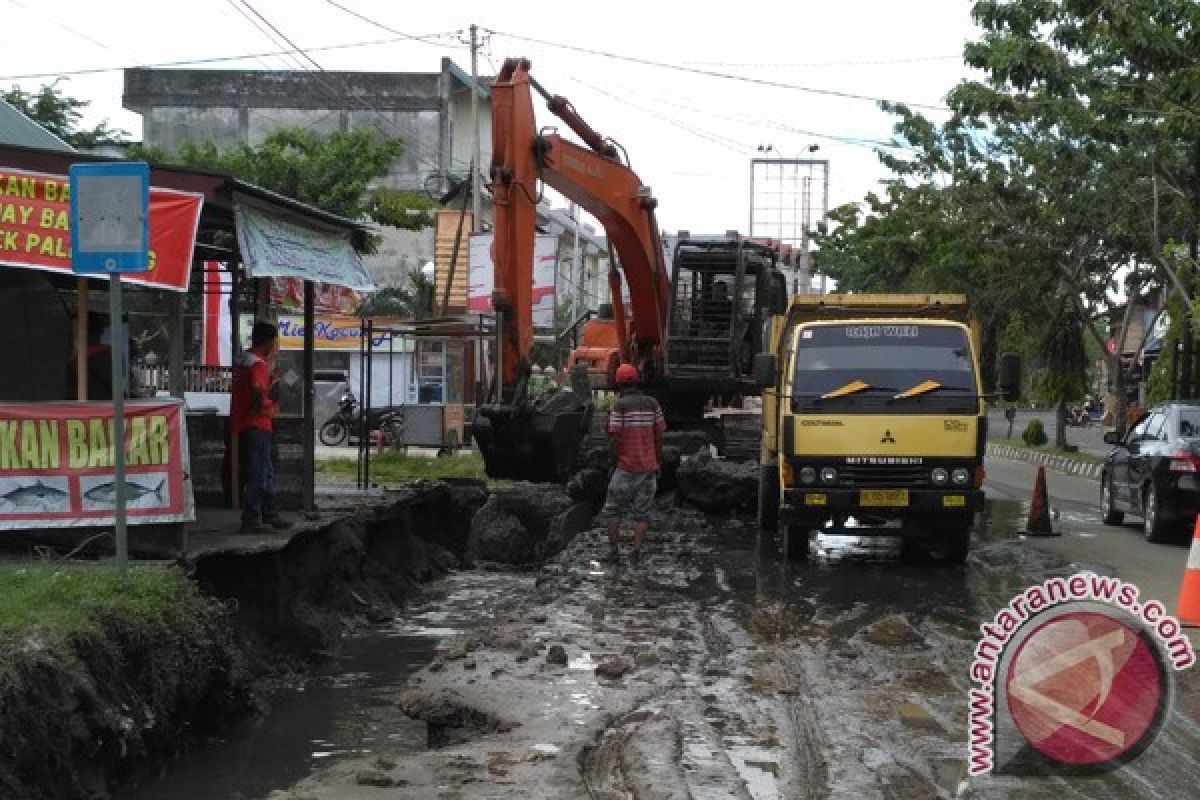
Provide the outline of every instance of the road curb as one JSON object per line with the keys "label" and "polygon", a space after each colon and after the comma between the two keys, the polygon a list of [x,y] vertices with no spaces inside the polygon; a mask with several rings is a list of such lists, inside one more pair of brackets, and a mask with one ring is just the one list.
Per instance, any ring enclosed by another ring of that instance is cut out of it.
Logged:
{"label": "road curb", "polygon": [[986,451],[987,455],[1018,461],[1023,461],[1077,476],[1099,481],[1103,467],[1103,463],[1094,463],[1019,447],[993,444],[988,443]]}

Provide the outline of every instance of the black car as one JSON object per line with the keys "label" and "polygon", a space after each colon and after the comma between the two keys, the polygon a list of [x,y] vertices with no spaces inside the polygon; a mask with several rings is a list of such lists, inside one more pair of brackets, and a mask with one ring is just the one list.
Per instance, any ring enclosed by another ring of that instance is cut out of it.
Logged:
{"label": "black car", "polygon": [[1192,522],[1200,511],[1200,405],[1169,403],[1152,409],[1135,424],[1121,440],[1116,432],[1105,433],[1104,442],[1116,446],[1107,458],[1102,475],[1102,505],[1103,523],[1111,525],[1120,525],[1126,512],[1142,517],[1144,537],[1150,542],[1163,542]]}

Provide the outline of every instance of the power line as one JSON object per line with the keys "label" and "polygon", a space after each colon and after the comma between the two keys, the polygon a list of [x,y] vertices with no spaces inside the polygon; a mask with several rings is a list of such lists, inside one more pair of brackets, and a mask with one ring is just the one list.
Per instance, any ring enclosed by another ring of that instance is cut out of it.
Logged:
{"label": "power line", "polygon": [[112,50],[108,45],[77,30],[56,19],[52,16],[43,14],[23,3],[16,0],[7,0],[10,4],[27,12],[32,14],[36,14],[48,20],[57,27],[79,38],[84,40],[97,47],[106,50]]}
{"label": "power line", "polygon": [[[690,74],[826,96],[879,103],[887,102],[894,103],[903,102],[881,97],[865,95],[837,90],[818,88],[721,72],[609,52],[593,48],[563,43],[487,29],[489,33],[513,39],[576,52]],[[906,102],[907,107],[933,111],[950,112],[949,107]]]}
{"label": "power line", "polygon": [[[72,70],[0,76],[0,80],[30,80],[98,74],[141,68],[146,69],[199,66],[203,65],[289,55],[300,51],[296,48],[222,56],[178,60],[145,64],[87,68]],[[456,32],[441,32],[417,36],[406,34],[402,36],[329,45],[323,45],[306,48],[307,52],[312,53],[379,46],[397,43],[401,41],[412,40],[435,47],[444,47],[441,43],[428,40],[443,38],[456,34]]]}
{"label": "power line", "polygon": [[847,61],[809,62],[737,62],[715,61],[686,61],[681,63],[690,66],[709,66],[755,68],[812,68],[892,65],[910,63],[923,63],[939,61],[962,60],[962,54],[947,55],[906,57],[892,59],[882,59]]}
{"label": "power line", "polygon": [[241,0],[241,3],[256,17],[263,23],[288,46],[295,49],[304,59],[315,67],[318,71],[324,71],[324,68],[318,63],[306,52],[300,48],[277,27],[264,16],[247,0]]}
{"label": "power line", "polygon": [[632,102],[626,98],[585,82],[573,76],[567,76],[572,80],[629,107],[659,119],[673,126],[732,151],[736,152],[740,155],[745,155],[754,149],[749,145],[708,131],[699,130],[676,119],[654,111]]}
{"label": "power line", "polygon": [[[253,10],[245,3],[245,8],[236,0],[227,0],[227,3],[253,27],[260,33],[273,45],[278,46],[278,42],[264,26],[256,19],[248,13],[247,9]],[[285,56],[280,58],[287,65],[293,69],[299,67],[303,69],[301,62],[293,56]]]}
{"label": "power line", "polygon": [[[886,141],[824,133],[794,127],[774,120],[746,115],[731,115],[721,114],[710,109],[699,108],[667,99],[660,96],[654,96],[654,100],[679,109],[707,115],[715,118],[746,125],[765,125],[784,132],[828,140],[844,144],[872,149],[879,147],[894,149],[911,150],[911,147]],[[571,80],[622,102],[626,99],[572,76]]]}
{"label": "power line", "polygon": [[[334,0],[325,0],[328,4],[372,26],[391,33],[405,39],[413,39],[420,40],[421,38],[404,33],[374,19],[368,17]],[[456,34],[461,34],[461,29],[452,33]]]}

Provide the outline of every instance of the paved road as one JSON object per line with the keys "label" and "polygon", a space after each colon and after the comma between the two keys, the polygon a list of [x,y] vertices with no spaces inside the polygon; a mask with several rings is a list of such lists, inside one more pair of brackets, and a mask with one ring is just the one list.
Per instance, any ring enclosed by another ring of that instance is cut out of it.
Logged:
{"label": "paved road", "polygon": [[[1110,453],[1111,447],[1103,442],[1103,434],[1108,429],[1098,423],[1086,428],[1067,426],[1067,443],[1079,447],[1081,453],[1103,457]],[[1012,428],[1012,438],[1019,439],[1031,419],[1036,418],[1041,420],[1051,443],[1054,438],[1055,415],[1053,411],[1037,411],[1023,410],[1017,412]],[[994,410],[989,413],[989,432],[992,437],[1007,438],[1008,423],[1002,410]]]}
{"label": "paved road", "polygon": [[[1186,537],[1173,544],[1150,544],[1142,537],[1138,519],[1131,516],[1123,526],[1102,525],[1099,512],[1100,489],[1097,481],[1047,470],[1047,481],[1051,507],[1060,513],[1055,525],[1062,531],[1062,537],[1025,539],[1026,546],[1049,552],[1083,566],[1088,566],[1138,584],[1145,596],[1159,600],[1174,612],[1191,541]],[[989,496],[994,499],[1013,500],[1020,503],[1022,520],[1027,513],[1037,467],[1031,464],[990,457],[987,463],[988,477],[986,487]],[[1200,643],[1200,637],[1193,636],[1193,641]]]}

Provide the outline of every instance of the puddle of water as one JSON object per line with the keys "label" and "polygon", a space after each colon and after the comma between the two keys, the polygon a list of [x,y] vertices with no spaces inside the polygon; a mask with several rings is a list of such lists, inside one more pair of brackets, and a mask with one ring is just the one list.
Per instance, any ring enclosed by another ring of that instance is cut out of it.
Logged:
{"label": "puddle of water", "polygon": [[[237,725],[220,743],[198,750],[170,766],[162,775],[123,795],[124,800],[259,800],[275,789],[285,789],[335,760],[378,752],[424,751],[428,740],[428,724],[407,718],[396,706],[395,696],[407,677],[433,659],[444,637],[475,627],[489,616],[497,594],[506,584],[486,576],[451,576],[432,588],[422,606],[368,635],[345,642],[340,663],[303,686],[278,692],[270,698],[270,714]],[[469,579],[476,584],[485,577],[485,586],[462,584]]]}

